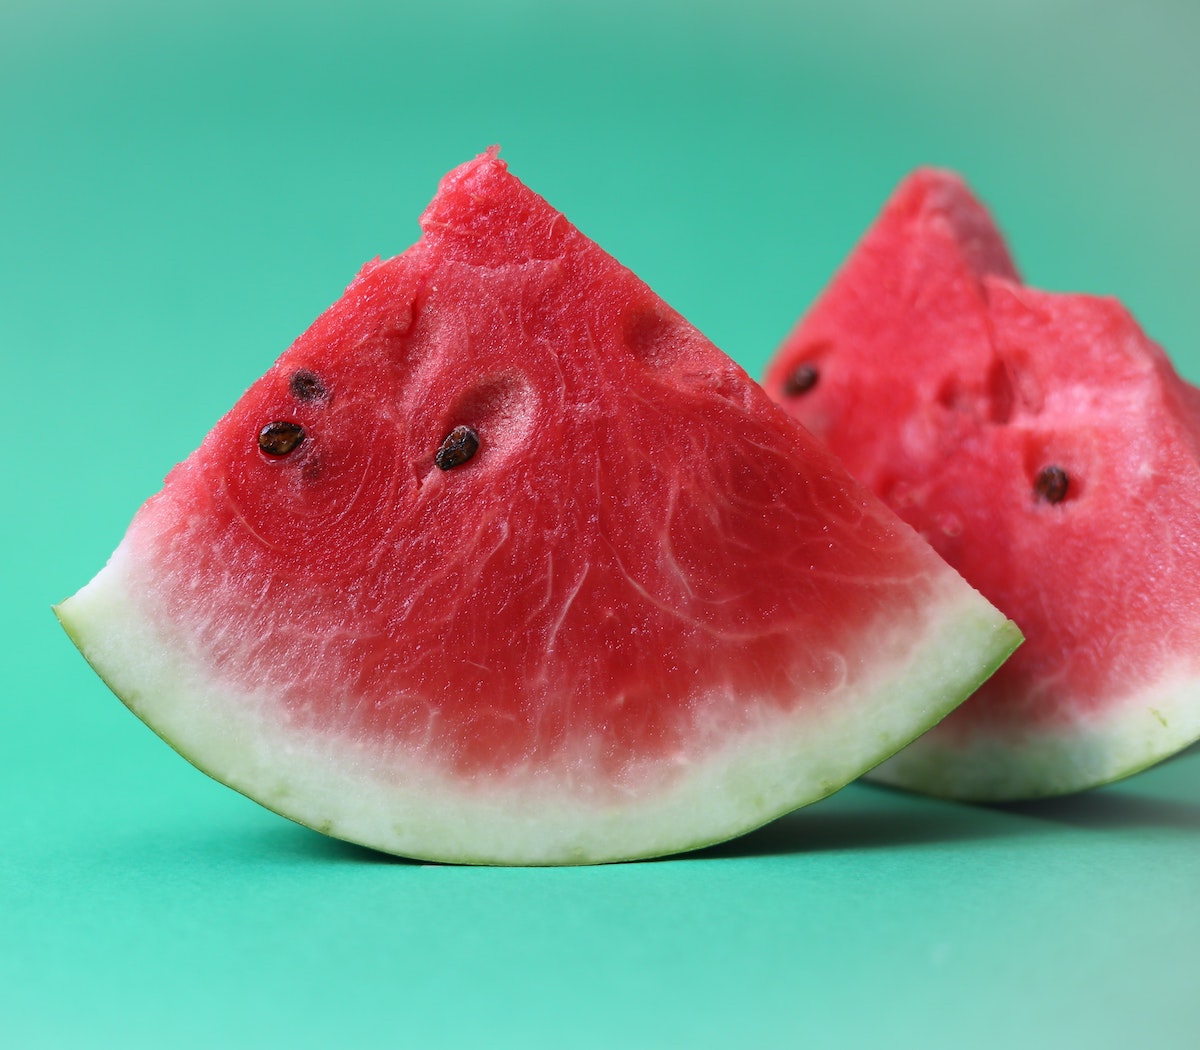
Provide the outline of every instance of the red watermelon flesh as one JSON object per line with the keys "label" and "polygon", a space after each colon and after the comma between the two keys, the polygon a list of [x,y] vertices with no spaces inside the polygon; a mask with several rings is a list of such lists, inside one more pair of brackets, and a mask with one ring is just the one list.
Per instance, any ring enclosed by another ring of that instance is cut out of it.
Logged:
{"label": "red watermelon flesh", "polygon": [[487,154],[449,174],[422,219],[422,239],[398,258],[373,262],[247,393],[138,513],[107,568],[58,612],[69,633],[116,694],[194,764],[274,810],[330,834],[407,856],[495,863],[569,863],[662,854],[730,837],[835,790],[936,722],[986,676],[1017,642],[1016,631],[694,328]]}
{"label": "red watermelon flesh", "polygon": [[875,771],[876,778],[936,794],[979,799],[1010,799],[1071,792],[1124,776],[1181,749],[1200,735],[1200,392],[1179,378],[1164,354],[1115,299],[1041,292],[1021,283],[1000,234],[985,210],[956,175],[922,169],[905,180],[828,288],[786,340],[766,372],[766,388],[1023,630],[1027,641],[1007,664],[938,728]]}

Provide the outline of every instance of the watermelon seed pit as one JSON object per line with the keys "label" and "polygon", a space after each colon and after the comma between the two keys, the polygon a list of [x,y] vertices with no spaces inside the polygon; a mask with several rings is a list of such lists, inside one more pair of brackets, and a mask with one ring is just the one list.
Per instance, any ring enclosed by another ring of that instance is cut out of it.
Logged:
{"label": "watermelon seed pit", "polygon": [[460,425],[453,428],[443,440],[435,455],[435,463],[442,471],[448,471],[467,462],[477,453],[480,444],[478,434],[470,426]]}
{"label": "watermelon seed pit", "polygon": [[1043,468],[1037,476],[1034,487],[1035,495],[1040,499],[1053,505],[1062,502],[1067,496],[1069,484],[1069,479],[1065,470],[1057,465],[1050,465]]}
{"label": "watermelon seed pit", "polygon": [[326,400],[328,395],[323,383],[314,373],[306,369],[300,369],[292,375],[290,382],[290,390],[297,399],[306,402],[317,402]]}
{"label": "watermelon seed pit", "polygon": [[303,442],[305,435],[304,429],[299,424],[282,421],[277,421],[268,424],[262,428],[258,436],[259,448],[266,454],[273,457],[281,457],[289,454]]}
{"label": "watermelon seed pit", "polygon": [[789,396],[797,396],[808,392],[817,384],[819,377],[819,372],[815,365],[807,361],[802,363],[788,375],[784,385],[785,394]]}

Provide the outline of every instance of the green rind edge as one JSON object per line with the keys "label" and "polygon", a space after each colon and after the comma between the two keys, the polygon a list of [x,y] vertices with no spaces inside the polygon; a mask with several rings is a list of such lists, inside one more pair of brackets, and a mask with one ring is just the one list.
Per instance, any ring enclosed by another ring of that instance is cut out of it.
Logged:
{"label": "green rind edge", "polygon": [[868,780],[930,796],[967,802],[994,803],[1027,801],[1074,794],[1112,784],[1145,771],[1200,741],[1200,675],[1185,672],[1170,674],[1129,694],[1115,696],[1095,711],[1063,719],[1058,725],[987,727],[971,732],[947,723],[932,730],[871,771]]}

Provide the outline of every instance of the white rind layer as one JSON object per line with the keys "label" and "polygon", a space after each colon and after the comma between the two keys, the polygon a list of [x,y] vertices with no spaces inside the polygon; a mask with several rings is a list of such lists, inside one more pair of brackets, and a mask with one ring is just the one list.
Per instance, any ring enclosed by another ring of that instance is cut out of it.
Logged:
{"label": "white rind layer", "polygon": [[600,794],[567,767],[474,780],[450,777],[415,755],[290,727],[268,697],[222,683],[170,633],[144,612],[145,575],[125,542],[94,580],[55,610],[85,657],[124,704],[200,770],[286,817],[332,836],[403,856],[468,863],[568,864],[610,861],[668,854],[729,839],[833,793],[937,723],[997,667],[1021,639],[1015,627],[949,569],[940,579],[925,622],[890,624],[879,641],[880,660],[860,686],[823,699],[818,710],[801,708],[787,714],[752,697],[715,698],[711,723],[698,728],[696,746],[669,769]]}
{"label": "white rind layer", "polygon": [[1073,793],[1106,784],[1146,769],[1200,739],[1200,675],[1171,674],[1122,698],[1106,701],[1102,709],[1084,712],[1052,729],[1044,725],[1015,727],[981,726],[972,733],[948,724],[938,726],[871,772],[873,781],[941,797],[980,802],[1015,801]]}

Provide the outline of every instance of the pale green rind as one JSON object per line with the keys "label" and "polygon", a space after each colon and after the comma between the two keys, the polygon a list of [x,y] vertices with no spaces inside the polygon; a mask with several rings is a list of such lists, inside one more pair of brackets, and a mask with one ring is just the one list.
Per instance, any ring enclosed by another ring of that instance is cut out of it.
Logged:
{"label": "pale green rind", "polygon": [[443,861],[498,864],[562,864],[604,862],[669,854],[727,840],[841,788],[938,722],[998,666],[1021,640],[1016,628],[948,568],[938,579],[926,621],[880,625],[879,665],[863,687],[830,697],[820,710],[779,711],[750,697],[714,698],[710,723],[698,727],[694,745],[668,770],[659,769],[626,790],[599,795],[586,782],[586,754],[568,765],[479,782],[451,778],[409,752],[383,753],[361,741],[325,738],[284,725],[269,698],[225,685],[145,613],[139,599],[149,581],[124,543],[94,581],[55,609],[68,635],[117,696],[171,746],[204,772],[286,817],[333,836],[398,855]]}
{"label": "pale green rind", "polygon": [[1107,784],[1144,770],[1200,740],[1200,675],[1174,674],[1077,716],[1052,729],[1043,726],[1027,727],[1022,731],[987,726],[968,736],[950,724],[939,726],[872,771],[870,780],[939,797],[982,802],[1015,801],[1069,794]]}

